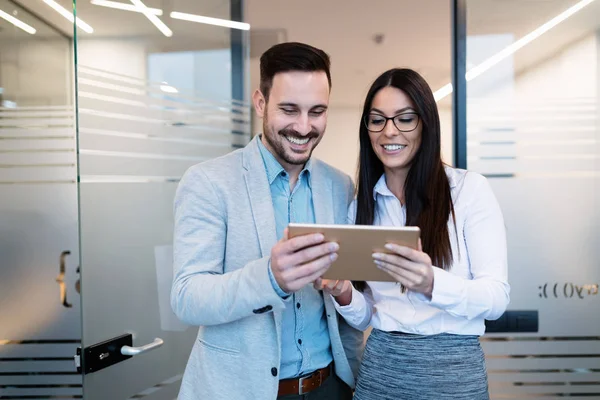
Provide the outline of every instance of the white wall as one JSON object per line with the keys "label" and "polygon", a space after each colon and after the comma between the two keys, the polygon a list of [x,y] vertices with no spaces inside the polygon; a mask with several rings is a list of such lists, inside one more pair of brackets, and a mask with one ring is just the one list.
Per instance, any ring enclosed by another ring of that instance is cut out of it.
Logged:
{"label": "white wall", "polygon": [[598,49],[597,38],[600,34],[600,30],[585,37],[544,62],[527,71],[520,74],[516,81],[516,98],[520,101],[528,99],[544,100],[557,99],[592,98],[597,96],[599,76],[598,71],[598,57],[600,53]]}
{"label": "white wall", "polygon": [[78,41],[78,61],[79,65],[100,69],[114,73],[146,80],[147,75],[146,68],[147,63],[146,54],[146,47],[143,41],[138,40],[104,39],[97,40],[91,39],[87,39]]}

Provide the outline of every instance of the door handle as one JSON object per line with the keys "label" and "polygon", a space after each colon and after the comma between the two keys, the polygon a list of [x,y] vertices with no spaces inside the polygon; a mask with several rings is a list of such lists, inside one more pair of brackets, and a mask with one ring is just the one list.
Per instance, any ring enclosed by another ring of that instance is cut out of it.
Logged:
{"label": "door handle", "polygon": [[138,347],[126,346],[122,346],[120,351],[122,355],[130,356],[134,356],[142,353],[147,352],[160,347],[165,343],[161,338],[155,338],[155,340],[151,343]]}

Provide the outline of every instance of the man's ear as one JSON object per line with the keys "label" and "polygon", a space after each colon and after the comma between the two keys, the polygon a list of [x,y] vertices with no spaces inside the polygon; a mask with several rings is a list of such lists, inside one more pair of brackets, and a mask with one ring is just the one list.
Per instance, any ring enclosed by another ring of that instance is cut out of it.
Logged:
{"label": "man's ear", "polygon": [[253,94],[252,98],[254,107],[257,115],[259,116],[257,117],[263,118],[265,113],[266,105],[267,103],[265,98],[261,91],[258,88]]}

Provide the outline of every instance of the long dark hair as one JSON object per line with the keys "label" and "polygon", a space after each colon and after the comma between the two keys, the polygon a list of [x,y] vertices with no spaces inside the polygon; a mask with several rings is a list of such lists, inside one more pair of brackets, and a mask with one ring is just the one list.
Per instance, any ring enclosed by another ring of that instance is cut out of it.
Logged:
{"label": "long dark hair", "polygon": [[[437,105],[430,87],[421,75],[410,69],[391,69],[378,77],[371,86],[364,103],[359,133],[360,137],[360,147],[358,173],[356,225],[372,225],[375,217],[375,200],[373,194],[374,187],[384,171],[384,167],[372,148],[368,130],[364,122],[370,112],[374,97],[384,87],[394,87],[402,91],[412,100],[419,118],[422,130],[420,146],[414,157],[405,182],[404,191],[406,210],[406,225],[420,227],[423,251],[428,254],[435,266],[448,270],[452,261],[452,251],[448,229],[448,219],[451,214],[454,220],[454,210],[449,183],[441,157],[440,124]],[[362,291],[365,287],[365,282],[354,282],[356,288]]]}

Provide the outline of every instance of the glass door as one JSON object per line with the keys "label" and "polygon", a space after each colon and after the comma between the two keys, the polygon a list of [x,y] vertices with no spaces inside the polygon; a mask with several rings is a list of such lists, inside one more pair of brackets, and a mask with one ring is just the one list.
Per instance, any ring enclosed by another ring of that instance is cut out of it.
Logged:
{"label": "glass door", "polygon": [[228,20],[241,12],[239,2],[190,0],[169,3],[177,8],[147,8],[168,3],[134,1],[128,4],[96,1],[77,2],[75,9],[78,17],[75,37],[78,158],[79,225],[81,262],[82,332],[81,368],[84,374],[84,399],[95,400],[140,398],[172,400],[176,397],[184,368],[198,330],[180,323],[171,311],[170,294],[172,275],[172,203],[179,179],[190,166],[244,146],[250,139],[249,105],[246,101],[246,31],[196,22],[203,16]]}
{"label": "glass door", "polygon": [[0,5],[0,399],[81,398],[82,379],[74,367],[73,356],[81,341],[80,302],[76,288],[78,259],[76,161],[72,75],[73,70],[70,38],[27,8],[11,1],[1,0]]}
{"label": "glass door", "polygon": [[[600,123],[600,2],[565,0],[546,2],[514,2],[503,4],[491,1],[468,0],[467,5],[467,140],[468,168],[487,176],[502,207],[507,228],[511,301],[502,332],[491,334],[483,340],[492,398],[600,398],[600,320],[597,316],[600,276],[598,261],[600,257]],[[524,318],[525,314],[536,315],[537,320]]]}

